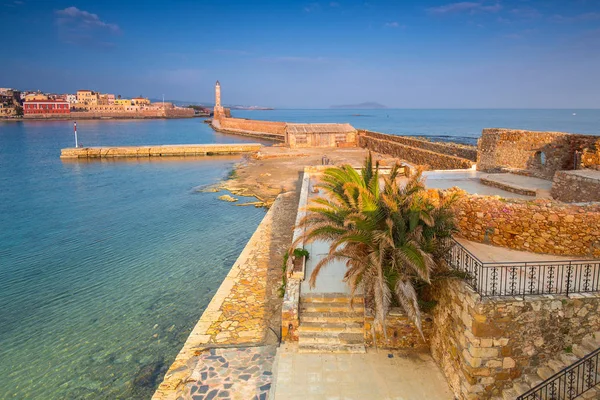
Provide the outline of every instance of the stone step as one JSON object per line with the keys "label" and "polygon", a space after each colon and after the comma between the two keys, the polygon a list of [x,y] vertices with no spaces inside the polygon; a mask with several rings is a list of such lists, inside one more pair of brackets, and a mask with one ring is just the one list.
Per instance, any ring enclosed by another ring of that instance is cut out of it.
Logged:
{"label": "stone step", "polygon": [[526,392],[530,389],[530,387],[527,383],[523,382],[514,382],[513,384],[513,388],[518,395],[521,395]]}
{"label": "stone step", "polygon": [[566,364],[561,360],[549,360],[545,365],[554,371],[554,373],[558,372],[562,370],[570,364]]}
{"label": "stone step", "polygon": [[364,298],[356,296],[353,298],[343,293],[330,293],[326,294],[311,294],[305,295],[300,298],[300,303],[350,303],[351,301],[355,304],[359,304],[364,303]]}
{"label": "stone step", "polygon": [[357,323],[364,322],[364,313],[358,312],[306,312],[304,313],[300,313],[300,323],[308,322],[327,323],[342,323],[355,322]]}
{"label": "stone step", "polygon": [[555,374],[555,370],[554,372],[551,368],[545,366],[537,369],[537,374],[542,380],[546,380]]}
{"label": "stone step", "polygon": [[308,344],[330,344],[337,345],[356,344],[360,344],[364,345],[364,336],[359,333],[340,333],[336,335],[317,333],[313,332],[311,333],[303,333],[299,334],[299,345]]}
{"label": "stone step", "polygon": [[588,400],[589,399],[596,399],[596,400],[600,398],[600,388],[599,386],[595,386],[581,395],[579,398]]}
{"label": "stone step", "polygon": [[314,303],[312,302],[304,303],[300,302],[300,313],[309,312],[360,312],[364,314],[364,308],[363,303],[354,303],[353,307],[351,307],[350,303],[344,302],[318,302]]}
{"label": "stone step", "polygon": [[589,354],[590,353],[596,350],[597,348],[590,347],[586,345],[582,344],[580,345],[574,345],[572,346],[573,352],[573,354],[577,356],[578,358],[582,358]]}
{"label": "stone step", "polygon": [[299,344],[298,349],[298,353],[364,353],[366,352],[364,344],[353,344],[339,345],[317,344]]}
{"label": "stone step", "polygon": [[594,332],[594,333],[587,335],[584,339],[584,341],[588,340],[589,342],[593,343],[596,348],[600,347],[600,332]]}
{"label": "stone step", "polygon": [[582,345],[587,348],[590,348],[595,350],[599,348],[600,348],[600,345],[597,340],[593,337],[590,336],[585,338],[582,341]]}
{"label": "stone step", "polygon": [[509,388],[504,390],[503,389],[502,396],[503,400],[515,400],[519,395],[513,388]]}
{"label": "stone step", "polygon": [[572,353],[562,353],[559,357],[561,361],[562,361],[567,365],[571,365],[581,359]]}
{"label": "stone step", "polygon": [[363,333],[364,329],[364,323],[331,323],[309,322],[304,322],[299,325],[298,332],[300,334],[304,332],[318,332],[341,333],[341,332],[348,333]]}
{"label": "stone step", "polygon": [[538,375],[534,374],[526,374],[523,379],[525,383],[526,383],[532,388],[543,382],[543,381]]}

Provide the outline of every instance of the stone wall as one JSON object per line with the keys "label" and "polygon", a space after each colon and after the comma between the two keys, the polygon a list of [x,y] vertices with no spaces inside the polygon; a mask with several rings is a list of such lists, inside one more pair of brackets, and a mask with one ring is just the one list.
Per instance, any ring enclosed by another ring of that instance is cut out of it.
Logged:
{"label": "stone wall", "polygon": [[286,123],[284,122],[263,121],[235,118],[221,118],[219,121],[221,129],[226,130],[251,131],[253,132],[275,134],[284,136]]}
{"label": "stone wall", "polygon": [[507,200],[491,196],[469,195],[465,192],[458,190],[459,199],[455,205],[455,209],[460,235],[469,240],[520,250],[549,254],[600,257],[600,204],[580,205],[570,205],[550,200]]}
{"label": "stone wall", "polygon": [[385,154],[402,159],[410,163],[421,165],[433,169],[470,169],[473,163],[469,160],[424,149],[409,146],[395,141],[381,139],[371,136],[359,135],[359,146],[380,153]]}
{"label": "stone wall", "polygon": [[171,109],[150,109],[134,111],[114,111],[110,112],[88,111],[79,111],[68,114],[29,114],[23,115],[25,119],[103,119],[109,118],[122,119],[136,119],[159,118],[190,118],[195,116],[194,110],[185,108],[175,108]]}
{"label": "stone wall", "polygon": [[477,161],[477,146],[461,145],[454,143],[431,142],[426,140],[420,139],[413,137],[393,135],[364,130],[358,130],[359,134],[378,139],[395,142],[412,147],[431,151],[442,154],[463,158],[474,162]]}
{"label": "stone wall", "polygon": [[575,171],[557,171],[554,176],[551,194],[554,199],[564,202],[600,202],[600,172],[589,170],[579,170]]}
{"label": "stone wall", "polygon": [[370,347],[374,346],[378,348],[428,351],[430,347],[429,344],[432,333],[433,325],[433,320],[431,316],[427,314],[422,314],[422,322],[425,339],[424,341],[415,325],[402,309],[398,308],[393,308],[388,315],[386,322],[386,334],[384,334],[381,325],[374,322],[374,317],[371,315],[365,315],[365,324],[364,328],[365,338],[365,344]]}
{"label": "stone wall", "polygon": [[574,344],[580,344],[584,336],[600,330],[600,298],[589,295],[565,297],[555,296],[529,296],[525,298],[482,299],[462,281],[446,281],[431,291],[438,302],[433,311],[433,326],[431,340],[431,351],[434,358],[440,365],[458,399],[482,400],[501,395],[501,390],[512,386],[512,380],[524,375],[533,373],[548,360],[554,358]]}
{"label": "stone wall", "polygon": [[484,129],[478,144],[478,153],[477,169],[486,172],[496,172],[505,168],[509,168],[527,171],[529,175],[551,180],[557,170],[574,170],[575,152],[594,146],[598,138],[597,136],[579,135],[557,132],[542,132],[493,128],[495,129]]}

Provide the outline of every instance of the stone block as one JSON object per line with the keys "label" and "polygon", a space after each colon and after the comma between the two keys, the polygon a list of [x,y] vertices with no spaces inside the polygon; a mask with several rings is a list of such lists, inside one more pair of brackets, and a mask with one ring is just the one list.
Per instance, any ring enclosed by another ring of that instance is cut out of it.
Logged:
{"label": "stone block", "polygon": [[470,353],[472,357],[481,358],[493,358],[498,356],[498,349],[496,348],[488,348],[469,346],[468,351]]}
{"label": "stone block", "polygon": [[502,368],[504,369],[508,369],[513,368],[516,366],[516,363],[514,359],[510,357],[505,357],[503,360],[502,364]]}

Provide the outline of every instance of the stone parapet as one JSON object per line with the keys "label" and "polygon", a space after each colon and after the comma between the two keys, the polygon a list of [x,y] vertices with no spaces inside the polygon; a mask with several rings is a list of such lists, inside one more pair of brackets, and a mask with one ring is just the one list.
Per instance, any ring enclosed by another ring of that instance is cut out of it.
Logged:
{"label": "stone parapet", "polygon": [[359,146],[380,153],[403,159],[411,163],[428,167],[431,169],[468,169],[472,168],[473,162],[467,159],[457,157],[439,153],[425,149],[413,147],[394,141],[386,140],[364,135],[359,135]]}
{"label": "stone parapet", "polygon": [[472,241],[490,244],[513,249],[549,254],[600,257],[600,204],[570,205],[550,200],[540,199],[532,200],[503,199],[499,197],[472,195],[457,189],[459,198],[454,207],[460,236]]}
{"label": "stone parapet", "polygon": [[562,352],[567,352],[575,344],[580,344],[585,337],[600,330],[600,297],[592,295],[550,296],[528,296],[524,298],[490,298],[482,299],[463,282],[455,280],[442,282],[431,291],[438,303],[433,311],[433,326],[431,340],[431,351],[434,358],[440,365],[458,399],[483,400],[500,395],[502,390],[513,385],[511,381],[525,374],[530,374]]}
{"label": "stone parapet", "polygon": [[433,142],[415,137],[386,134],[365,130],[358,130],[359,134],[364,136],[371,137],[378,139],[391,141],[415,148],[427,150],[442,154],[463,158],[474,162],[477,161],[477,146],[462,145],[451,143]]}
{"label": "stone parapet", "polygon": [[[297,329],[299,325],[300,287],[301,283],[305,278],[305,260],[298,265],[302,268],[296,269],[291,256],[290,255],[286,269],[287,279],[282,307],[282,320],[281,325],[282,339],[289,341],[298,341],[298,335]],[[295,248],[304,248],[304,235],[305,229],[300,225],[300,221],[304,218],[307,212],[306,207],[307,207],[310,178],[310,168],[306,168],[303,175],[295,226],[291,245]]]}

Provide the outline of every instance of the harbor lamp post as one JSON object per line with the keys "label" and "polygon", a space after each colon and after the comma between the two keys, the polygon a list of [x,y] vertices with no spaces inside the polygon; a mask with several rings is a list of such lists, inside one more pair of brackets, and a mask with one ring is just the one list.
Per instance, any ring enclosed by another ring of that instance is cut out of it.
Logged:
{"label": "harbor lamp post", "polygon": [[78,123],[74,122],[74,131],[75,143],[75,147],[78,148],[78,144],[77,131],[77,124]]}

